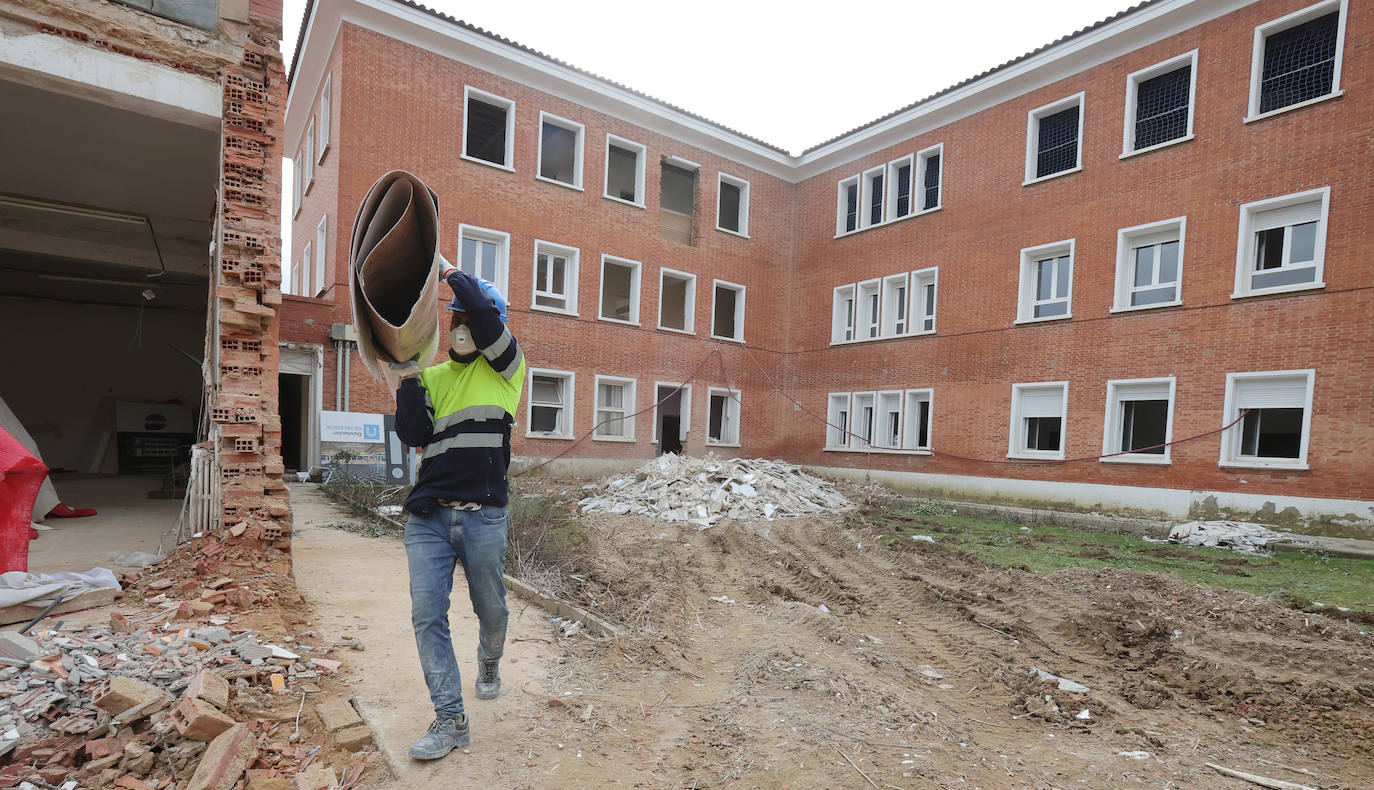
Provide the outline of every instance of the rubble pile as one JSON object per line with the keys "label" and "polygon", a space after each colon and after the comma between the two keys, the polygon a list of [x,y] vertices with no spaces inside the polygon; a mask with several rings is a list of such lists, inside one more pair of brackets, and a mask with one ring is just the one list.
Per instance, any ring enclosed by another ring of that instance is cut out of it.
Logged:
{"label": "rubble pile", "polygon": [[1314,543],[1303,536],[1279,532],[1259,524],[1221,520],[1217,521],[1194,521],[1176,525],[1171,529],[1168,540],[1172,542],[1198,546],[1227,548],[1237,552],[1255,554],[1264,552],[1270,544],[1281,542]]}
{"label": "rubble pile", "polygon": [[784,518],[839,511],[852,507],[852,503],[825,481],[803,471],[800,467],[780,461],[759,459],[723,459],[709,453],[704,459],[665,454],[646,464],[631,474],[612,477],[598,485],[585,486],[597,492],[578,501],[582,512],[643,515],[667,521],[689,522],[704,530],[724,518],[736,520]]}
{"label": "rubble pile", "polygon": [[[333,772],[331,767],[309,765],[324,747],[355,752],[372,741],[372,733],[354,713],[351,720],[337,708],[348,703],[321,693],[304,723],[299,715],[310,692],[322,692],[319,682],[339,671],[342,661],[326,657],[338,648],[362,649],[357,640],[316,646],[300,641],[316,635],[311,631],[275,639],[235,622],[254,602],[273,601],[287,587],[273,583],[273,564],[261,554],[230,549],[214,539],[185,546],[175,561],[128,578],[157,610],[137,616],[116,611],[97,625],[40,624],[32,632],[0,631],[0,788],[42,789],[121,788],[128,790],[231,790],[247,775],[250,787],[295,787],[291,777],[304,770]],[[213,575],[217,571],[249,576],[240,581]],[[363,765],[359,761],[348,778],[357,783]]]}

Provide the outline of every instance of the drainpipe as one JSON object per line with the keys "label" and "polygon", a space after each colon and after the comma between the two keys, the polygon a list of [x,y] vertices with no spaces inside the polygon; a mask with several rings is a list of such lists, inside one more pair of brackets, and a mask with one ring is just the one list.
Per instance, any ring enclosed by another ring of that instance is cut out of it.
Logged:
{"label": "drainpipe", "polygon": [[335,340],[336,358],[336,368],[335,411],[342,410],[343,367],[344,358],[343,351],[343,345],[345,341]]}
{"label": "drainpipe", "polygon": [[352,343],[348,341],[344,341],[344,387],[343,391],[344,397],[343,411],[350,411],[350,407],[349,398],[351,386],[351,363]]}

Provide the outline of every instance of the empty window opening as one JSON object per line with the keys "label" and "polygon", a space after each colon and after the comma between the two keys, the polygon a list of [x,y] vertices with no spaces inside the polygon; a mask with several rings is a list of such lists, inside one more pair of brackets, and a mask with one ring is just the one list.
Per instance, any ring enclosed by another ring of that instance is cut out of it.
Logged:
{"label": "empty window opening", "polygon": [[637,205],[643,204],[644,156],[644,147],[618,138],[608,138],[605,196]]}
{"label": "empty window opening", "polygon": [[579,124],[541,114],[541,132],[539,154],[539,175],[543,178],[581,188],[581,163],[583,144],[583,127]]}
{"label": "empty window opening", "polygon": [[708,412],[708,443],[730,445],[739,444],[739,430],[740,408],[737,392],[722,390],[712,390],[709,395]]}
{"label": "empty window opening", "polygon": [[726,339],[743,340],[743,326],[745,293],[744,286],[720,281],[716,281],[714,286],[712,336]]}
{"label": "empty window opening", "polygon": [[660,269],[660,299],[659,322],[660,328],[686,332],[693,332],[695,276],[665,269]]}
{"label": "empty window opening", "polygon": [[905,419],[904,434],[901,446],[906,449],[919,450],[930,450],[931,390],[915,390],[906,392]]}
{"label": "empty window opening", "polygon": [[469,157],[505,167],[512,166],[508,156],[509,126],[514,106],[493,97],[490,101],[469,93],[466,104],[464,154]]}
{"label": "empty window opening", "polygon": [[639,262],[603,257],[600,315],[602,319],[632,323],[638,323],[639,279]]}
{"label": "empty window opening", "polygon": [[849,393],[831,393],[828,398],[827,421],[828,425],[826,446],[832,448],[841,448],[849,446],[849,419],[850,397]]}
{"label": "empty window opening", "polygon": [[1026,417],[1026,433],[1025,446],[1027,450],[1044,451],[1058,451],[1061,441],[1061,417]]}
{"label": "empty window opening", "polygon": [[1186,136],[1189,132],[1189,115],[1191,103],[1192,68],[1191,64],[1142,81],[1137,86],[1134,125],[1134,150],[1147,148]]}
{"label": "empty window opening", "polygon": [[695,195],[697,175],[696,171],[677,166],[666,161],[662,165],[660,181],[661,190],[660,201],[660,236],[665,239],[688,245],[692,244],[693,236]]}
{"label": "empty window opening", "polygon": [[1121,442],[1117,452],[1137,452],[1161,455],[1165,454],[1165,448],[1169,400],[1127,400],[1122,402],[1122,425]]}
{"label": "empty window opening", "polygon": [[682,453],[688,429],[687,415],[690,411],[690,388],[674,384],[656,384],[655,404],[654,440],[657,444],[657,454],[674,453],[678,454]]}
{"label": "empty window opening", "polygon": [[1324,96],[1333,92],[1335,84],[1340,11],[1333,12],[1270,34],[1265,39],[1258,112],[1265,113]]}
{"label": "empty window opening", "polygon": [[1295,459],[1300,456],[1304,408],[1257,408],[1249,411],[1242,420],[1240,456],[1253,458],[1276,458]]}
{"label": "empty window opening", "polygon": [[717,228],[743,235],[748,235],[749,183],[745,181],[720,173],[718,183],[718,207]]}

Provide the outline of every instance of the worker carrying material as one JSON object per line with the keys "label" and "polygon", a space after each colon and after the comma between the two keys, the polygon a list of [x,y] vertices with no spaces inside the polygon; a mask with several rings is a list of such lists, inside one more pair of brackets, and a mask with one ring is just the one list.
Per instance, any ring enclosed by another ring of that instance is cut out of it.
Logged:
{"label": "worker carrying material", "polygon": [[[520,346],[507,326],[506,303],[494,286],[450,265],[437,254],[437,240],[423,234],[425,217],[437,216],[437,197],[412,175],[394,172],[380,179],[364,202],[355,231],[355,320],[365,363],[380,370],[388,380],[397,380],[395,426],[398,437],[408,446],[424,448],[417,481],[404,506],[410,513],[403,536],[409,565],[412,618],[422,668],[435,712],[435,721],[409,751],[413,759],[437,759],[471,742],[461,690],[461,679],[450,634],[448,615],[455,568],[462,566],[479,627],[477,698],[492,699],[500,693],[499,662],[503,653],[508,616],[503,579],[508,530],[508,476],[511,428],[519,405],[526,367]],[[426,368],[436,349],[421,330],[438,322],[430,287],[407,279],[427,266],[434,267],[455,293],[448,307],[448,361]],[[393,239],[393,235],[420,232],[420,244]],[[373,220],[390,226],[384,233],[364,225]],[[407,202],[393,198],[398,188]]]}

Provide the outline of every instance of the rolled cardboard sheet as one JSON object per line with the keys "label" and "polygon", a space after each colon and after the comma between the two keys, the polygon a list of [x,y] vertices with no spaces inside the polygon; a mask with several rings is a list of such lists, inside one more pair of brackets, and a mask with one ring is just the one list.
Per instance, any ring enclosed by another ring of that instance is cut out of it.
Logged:
{"label": "rolled cardboard sheet", "polygon": [[384,174],[373,185],[360,205],[353,229],[350,251],[349,283],[354,326],[357,333],[360,357],[370,374],[394,387],[396,383],[386,363],[406,361],[418,355],[423,366],[433,359],[440,338],[437,302],[441,257],[438,250],[438,196],[412,173],[397,170]]}

